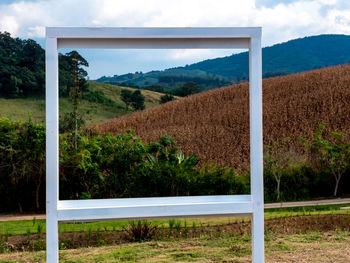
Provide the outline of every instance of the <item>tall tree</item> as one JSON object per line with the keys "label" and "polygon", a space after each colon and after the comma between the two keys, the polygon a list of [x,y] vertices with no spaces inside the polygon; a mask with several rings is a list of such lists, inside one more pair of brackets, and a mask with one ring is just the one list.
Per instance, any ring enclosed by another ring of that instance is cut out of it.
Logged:
{"label": "tall tree", "polygon": [[73,107],[74,133],[74,142],[76,150],[77,148],[77,138],[79,117],[78,114],[78,107],[79,99],[81,95],[81,91],[87,84],[85,78],[87,76],[87,72],[81,67],[83,66],[87,67],[88,66],[88,62],[76,51],[72,51],[66,54],[70,59],[71,59],[73,67],[74,84],[73,89],[70,93],[73,103]]}
{"label": "tall tree", "polygon": [[280,201],[281,189],[281,180],[286,168],[290,166],[292,161],[292,157],[288,148],[291,139],[289,138],[283,139],[285,140],[275,142],[270,145],[265,145],[266,151],[264,155],[264,169],[265,169],[272,174],[276,182],[276,201]]}
{"label": "tall tree", "polygon": [[141,110],[145,109],[144,100],[145,102],[145,97],[142,95],[140,90],[135,90],[132,94],[132,100],[131,104],[134,109],[137,110]]}
{"label": "tall tree", "polygon": [[[10,34],[6,32],[0,32],[0,96],[12,97],[25,96],[43,96],[45,93],[45,54],[44,49],[38,43],[31,39],[24,40],[17,38],[12,38]],[[70,89],[75,86],[74,70],[75,66],[72,58],[77,58],[78,70],[79,88],[82,92],[86,91],[88,87],[86,79],[87,73],[83,67],[88,66],[88,62],[75,50],[65,55],[59,53],[59,75],[60,95],[69,97]]]}
{"label": "tall tree", "polygon": [[131,91],[127,89],[123,89],[121,92],[121,99],[125,104],[125,110],[128,111],[128,107],[129,107],[132,101],[132,93]]}
{"label": "tall tree", "polygon": [[326,132],[326,126],[321,123],[316,130],[315,136],[312,139],[311,143],[311,147],[319,156],[318,160],[329,169],[335,180],[334,190],[333,195],[337,197],[340,180],[346,173],[350,167],[350,143],[346,142],[344,137],[341,133],[333,131],[329,140],[324,137],[324,133]]}

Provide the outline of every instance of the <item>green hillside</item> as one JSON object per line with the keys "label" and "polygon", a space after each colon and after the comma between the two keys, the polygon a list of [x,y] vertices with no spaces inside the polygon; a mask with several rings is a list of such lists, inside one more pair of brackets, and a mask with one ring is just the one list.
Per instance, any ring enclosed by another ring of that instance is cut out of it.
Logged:
{"label": "green hillside", "polygon": [[[120,75],[115,75],[111,77],[101,77],[97,81],[114,84],[125,85],[133,85],[145,88],[149,86],[158,86],[167,91],[180,86],[189,81],[196,83],[202,90],[206,90],[226,85],[229,83],[239,83],[248,79],[249,74],[248,51],[220,58],[210,59],[183,67],[172,68],[161,71],[153,71],[146,73],[139,72]],[[263,77],[265,78],[310,70],[319,68],[348,63],[350,62],[350,35],[320,35],[290,40],[290,41],[263,48],[262,51]]]}
{"label": "green hillside", "polygon": [[[102,91],[105,97],[111,100],[111,103],[103,103],[93,102],[83,99],[79,105],[80,112],[82,112],[87,120],[87,124],[95,123],[105,121],[132,112],[130,109],[127,113],[125,110],[125,105],[120,98],[121,89],[127,89],[134,90],[133,88],[123,87],[108,84],[93,82],[89,82],[89,89],[92,91]],[[45,119],[45,98],[35,97],[29,97],[25,98],[0,98],[0,117],[7,117],[12,120],[21,121],[26,120],[31,116],[32,120],[37,123],[43,123]],[[140,91],[145,97],[145,107],[148,108],[159,104],[160,98],[163,94],[156,92],[145,90]],[[72,111],[72,101],[68,98],[60,98],[60,115]]]}

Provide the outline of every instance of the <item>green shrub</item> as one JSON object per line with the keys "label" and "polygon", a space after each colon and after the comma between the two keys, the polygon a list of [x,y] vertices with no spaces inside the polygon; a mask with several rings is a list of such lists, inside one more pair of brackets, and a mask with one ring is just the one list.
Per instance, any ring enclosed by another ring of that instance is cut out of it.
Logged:
{"label": "green shrub", "polygon": [[24,123],[17,122],[13,122],[8,119],[0,118],[0,192],[1,198],[0,207],[0,211],[7,211],[9,207],[20,212],[27,210],[44,210],[45,169],[45,130],[43,126],[32,123],[31,120]]}
{"label": "green shrub", "polygon": [[153,225],[152,222],[146,221],[140,221],[140,220],[136,222],[134,221],[129,222],[128,226],[123,228],[127,239],[131,241],[135,241],[137,242],[141,241],[150,240],[155,236],[158,229],[158,225]]}
{"label": "green shrub", "polygon": [[237,175],[233,168],[227,168],[223,166],[218,166],[213,163],[205,163],[201,169],[196,179],[196,183],[193,185],[194,189],[192,191],[194,195],[203,195],[226,194],[245,194],[249,193],[250,185],[249,180],[249,176]]}

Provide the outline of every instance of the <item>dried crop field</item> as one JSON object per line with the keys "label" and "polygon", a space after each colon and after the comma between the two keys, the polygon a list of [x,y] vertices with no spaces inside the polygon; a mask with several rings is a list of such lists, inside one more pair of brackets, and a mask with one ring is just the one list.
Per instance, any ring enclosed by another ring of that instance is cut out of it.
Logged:
{"label": "dried crop field", "polygon": [[[155,141],[163,134],[167,134],[176,139],[186,155],[197,153],[203,162],[209,161],[245,170],[249,163],[249,95],[247,82],[198,94],[171,102],[152,108],[108,121],[95,127],[101,133],[109,132],[119,133],[129,129],[135,130],[136,134],[146,141]],[[350,64],[349,64],[263,80],[263,102],[264,144],[290,137],[298,139],[302,136],[312,136],[317,126],[321,123],[327,124],[330,129],[340,131],[349,137],[350,113]],[[294,146],[296,151],[301,151],[295,141]]]}

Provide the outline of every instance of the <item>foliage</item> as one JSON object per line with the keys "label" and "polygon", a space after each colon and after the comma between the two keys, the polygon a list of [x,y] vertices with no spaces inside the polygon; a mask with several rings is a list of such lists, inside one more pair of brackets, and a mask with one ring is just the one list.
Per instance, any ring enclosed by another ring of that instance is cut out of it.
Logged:
{"label": "foliage", "polygon": [[165,93],[165,92],[169,92],[178,87],[182,87],[186,83],[191,82],[195,83],[203,90],[207,90],[220,87],[226,85],[230,84],[227,78],[219,75],[213,74],[200,70],[188,70],[187,67],[180,67],[176,68],[173,68],[162,71],[151,71],[147,73],[138,72],[121,75],[116,75],[109,77],[103,76],[96,81],[112,84],[130,87],[134,87],[144,89],[148,89],[154,91]]}
{"label": "foliage", "polygon": [[266,152],[264,155],[264,169],[265,169],[272,174],[275,180],[276,184],[276,201],[280,201],[280,190],[281,180],[285,170],[292,164],[292,157],[290,152],[288,148],[289,143],[291,140],[291,138],[286,138],[280,142],[276,141],[269,145],[265,145]]}
{"label": "foliage", "polygon": [[[168,196],[202,194],[214,193],[219,194],[233,193],[243,188],[235,188],[233,170],[214,166],[209,169],[200,171],[196,167],[199,161],[198,157],[194,155],[186,157],[180,150],[173,139],[165,135],[160,137],[159,141],[145,144],[130,131],[124,134],[115,135],[85,135],[79,132],[77,149],[74,145],[74,133],[60,134],[60,199],[98,198],[138,197],[147,196]],[[40,210],[44,209],[45,183],[45,127],[28,122],[23,124],[9,121],[8,119],[1,119],[0,126],[0,154],[1,158],[0,171],[1,176],[0,193],[2,200],[1,205],[2,211],[11,210],[27,211]],[[210,193],[209,189],[213,189]]]}
{"label": "foliage", "polygon": [[10,34],[6,32],[2,33],[0,31],[0,96],[13,97],[36,95],[44,95],[44,50],[35,41],[30,39],[26,40],[22,40],[18,38],[12,38]]}
{"label": "foliage", "polygon": [[[248,193],[250,188],[249,176],[237,174],[234,169],[211,163],[205,163],[199,166],[200,158],[196,155],[185,155],[180,149],[174,139],[167,135],[161,136],[157,141],[146,143],[129,131],[122,134],[114,135],[108,134],[78,133],[78,141],[77,148],[74,147],[74,133],[65,133],[60,135],[60,199],[113,198],[164,196],[239,194]],[[30,121],[24,123],[12,122],[7,119],[0,119],[0,197],[2,201],[0,205],[1,211],[44,211],[45,186],[45,130],[43,126],[34,124]],[[330,173],[328,169],[321,169],[302,162],[293,162],[283,166],[276,166],[281,177],[280,186],[280,201],[307,199],[329,195]],[[276,199],[276,179],[271,169],[264,169],[265,191],[265,200],[271,201]],[[349,193],[345,186],[349,181],[347,176],[339,185],[342,194]]]}
{"label": "foliage", "polygon": [[244,194],[249,192],[250,186],[249,176],[245,176],[236,174],[234,168],[228,168],[223,166],[219,166],[213,163],[205,163],[202,167],[198,176],[194,191],[193,190],[194,195],[210,195],[225,194],[229,195],[234,194]]}
{"label": "foliage", "polygon": [[[17,38],[12,38],[8,32],[0,33],[0,96],[11,97],[44,96],[45,92],[45,53],[43,48],[35,41],[31,39],[24,40]],[[60,94],[67,97],[70,93],[71,87],[74,87],[74,64],[72,60],[72,56],[77,56],[79,59],[78,67],[80,76],[79,81],[82,92],[87,89],[87,83],[85,79],[87,72],[81,67],[88,65],[87,61],[76,51],[73,51],[64,55],[59,53],[59,76]]]}
{"label": "foliage", "polygon": [[124,231],[128,240],[133,241],[139,242],[140,241],[151,240],[155,235],[158,228],[158,226],[153,224],[149,221],[144,221],[138,220],[137,222],[133,221],[129,222],[128,227],[124,227]]}
{"label": "foliage", "polygon": [[[154,141],[161,135],[165,133],[178,141],[186,155],[197,154],[201,157],[201,163],[210,162],[233,167],[238,171],[245,171],[249,170],[250,139],[249,134],[249,86],[246,82],[232,86],[205,92],[179,100],[175,103],[168,103],[107,122],[98,125],[99,132],[106,133],[110,132],[118,133],[126,129],[133,129],[137,135],[146,141]],[[350,91],[349,87],[350,79],[350,64],[307,72],[263,80],[263,118],[264,122],[263,135],[265,145],[289,137],[293,139],[290,144],[297,156],[303,156],[307,159],[311,158],[311,154],[298,142],[301,136],[312,137],[319,123],[327,123],[330,129],[343,133],[345,138],[350,137],[350,117]]]}
{"label": "foliage", "polygon": [[127,112],[129,106],[131,105],[135,110],[143,110],[145,107],[144,103],[145,101],[145,97],[142,95],[140,90],[134,90],[133,92],[129,90],[125,89],[124,88],[121,92],[121,99],[125,104],[125,108]]}
{"label": "foliage", "polygon": [[132,93],[131,91],[127,89],[123,89],[121,92],[121,99],[125,104],[125,110],[128,111],[128,107],[129,107],[132,101]]}
{"label": "foliage", "polygon": [[87,61],[76,51],[72,51],[65,54],[59,54],[59,76],[60,96],[65,97],[71,96],[74,100],[75,97],[81,97],[81,94],[88,91],[88,83],[85,78],[87,77],[87,71],[82,67],[88,67],[89,65]]}
{"label": "foliage", "polygon": [[166,94],[160,97],[160,104],[163,104],[167,102],[175,100],[175,97],[174,96],[169,94]]}
{"label": "foliage", "polygon": [[76,116],[75,116],[73,112],[69,112],[62,115],[64,116],[60,118],[59,123],[59,129],[60,133],[69,132],[71,132],[75,130],[77,124],[77,128],[79,129],[83,127],[84,127],[85,123],[86,123],[85,118],[84,118],[82,113],[78,112]]}
{"label": "foliage", "polygon": [[43,208],[43,200],[45,184],[45,129],[41,126],[33,124],[30,120],[24,123],[20,123],[12,122],[7,119],[0,119],[0,191],[2,198],[1,204],[2,208],[10,207],[21,212],[29,207],[38,210]]}
{"label": "foliage", "polygon": [[89,91],[85,93],[82,95],[82,99],[86,100],[90,102],[98,103],[102,104],[106,104],[110,105],[115,106],[116,104],[113,100],[106,96],[103,91],[100,90],[94,91],[89,90]]}
{"label": "foliage", "polygon": [[202,90],[200,88],[196,83],[192,82],[186,82],[182,87],[178,88],[175,89],[170,92],[174,95],[183,97],[198,93]]}
{"label": "foliage", "polygon": [[141,110],[145,109],[144,100],[145,102],[145,97],[142,95],[140,90],[136,90],[132,93],[131,100],[131,105],[134,109],[135,110]]}
{"label": "foliage", "polygon": [[324,124],[320,124],[316,130],[315,134],[310,143],[311,149],[317,152],[319,157],[318,161],[319,161],[329,169],[335,180],[334,196],[337,196],[338,191],[339,183],[341,179],[346,173],[350,168],[350,142],[347,143],[342,133],[337,132],[333,131],[331,134],[332,137],[331,140],[327,140],[324,136],[325,131],[326,127]]}

